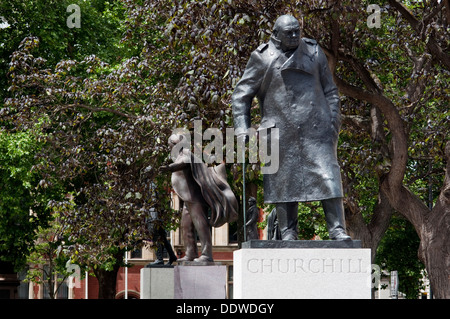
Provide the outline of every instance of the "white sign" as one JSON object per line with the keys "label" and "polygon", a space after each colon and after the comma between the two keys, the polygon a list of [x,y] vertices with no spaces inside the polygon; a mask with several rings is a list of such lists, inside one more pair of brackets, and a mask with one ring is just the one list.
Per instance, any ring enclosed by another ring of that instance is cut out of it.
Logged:
{"label": "white sign", "polygon": [[398,296],[398,272],[396,271],[391,271],[391,295],[394,299],[395,298]]}

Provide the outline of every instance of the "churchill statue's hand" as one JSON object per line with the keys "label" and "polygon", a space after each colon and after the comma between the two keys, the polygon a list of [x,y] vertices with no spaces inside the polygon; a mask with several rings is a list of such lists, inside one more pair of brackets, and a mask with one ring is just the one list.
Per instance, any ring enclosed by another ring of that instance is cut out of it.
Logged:
{"label": "churchill statue's hand", "polygon": [[159,169],[160,172],[167,172],[171,171],[169,165],[162,165],[164,166],[160,166]]}

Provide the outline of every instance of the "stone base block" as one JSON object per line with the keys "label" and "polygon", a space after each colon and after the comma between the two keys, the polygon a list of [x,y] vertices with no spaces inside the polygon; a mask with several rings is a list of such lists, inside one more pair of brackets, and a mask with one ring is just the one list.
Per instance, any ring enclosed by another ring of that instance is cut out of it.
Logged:
{"label": "stone base block", "polygon": [[176,266],[174,271],[175,283],[174,299],[226,299],[226,289],[227,281],[226,266],[218,265],[198,265],[186,266]]}
{"label": "stone base block", "polygon": [[140,289],[141,299],[174,299],[174,267],[163,266],[165,267],[148,267],[140,269]]}
{"label": "stone base block", "polygon": [[234,252],[234,264],[233,268],[234,280],[234,299],[310,299],[314,298],[321,299],[371,299],[371,264],[370,249],[352,248],[257,248],[255,249],[241,249]]}
{"label": "stone base block", "polygon": [[155,266],[142,268],[140,272],[140,281],[141,299],[226,299],[227,272],[225,265],[217,265],[213,263],[187,263],[183,265],[159,267],[161,266]]}
{"label": "stone base block", "polygon": [[361,248],[361,240],[336,241],[338,240],[250,240],[242,243],[242,248],[301,248]]}

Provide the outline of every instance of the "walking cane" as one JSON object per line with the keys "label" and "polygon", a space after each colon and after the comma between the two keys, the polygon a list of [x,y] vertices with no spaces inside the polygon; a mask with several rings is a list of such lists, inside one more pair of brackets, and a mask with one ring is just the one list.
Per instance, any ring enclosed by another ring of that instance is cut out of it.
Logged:
{"label": "walking cane", "polygon": [[243,144],[244,142],[244,146],[242,149],[242,160],[243,180],[243,197],[242,195],[243,201],[243,208],[244,228],[244,242],[248,241],[247,240],[246,227],[246,198],[245,179],[245,143],[246,135],[243,135],[243,140],[244,138]]}

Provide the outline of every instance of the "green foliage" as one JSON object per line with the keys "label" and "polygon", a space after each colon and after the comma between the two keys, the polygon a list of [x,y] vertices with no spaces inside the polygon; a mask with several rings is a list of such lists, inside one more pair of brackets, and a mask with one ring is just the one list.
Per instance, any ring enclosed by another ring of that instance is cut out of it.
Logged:
{"label": "green foliage", "polygon": [[[127,97],[136,91],[129,92],[129,80],[137,76],[130,74],[125,76],[119,71],[128,67],[137,68],[129,56],[139,51],[140,45],[125,45],[120,41],[125,29],[122,1],[50,1],[13,1],[0,4],[0,14],[9,22],[9,26],[1,31],[0,42],[1,63],[9,74],[9,83],[4,82],[6,72],[0,77],[1,105],[6,101],[6,107],[2,107],[1,125],[12,132],[23,132],[24,138],[38,135],[39,147],[30,147],[32,153],[26,159],[30,161],[25,168],[19,161],[11,162],[9,169],[20,182],[27,183],[21,201],[22,215],[28,216],[31,206],[34,213],[49,217],[50,207],[64,211],[62,217],[67,225],[65,229],[68,249],[78,261],[83,262],[90,256],[94,259],[100,255],[89,252],[81,258],[82,251],[75,246],[85,247],[89,242],[84,234],[88,230],[95,233],[94,242],[100,243],[102,238],[121,233],[113,230],[105,236],[99,229],[93,230],[95,214],[88,214],[85,221],[80,220],[85,210],[84,205],[92,201],[95,212],[116,211],[116,216],[100,225],[107,228],[114,224],[122,228],[122,233],[128,233],[132,243],[137,241],[135,232],[131,231],[129,223],[118,223],[117,219],[124,210],[130,210],[130,201],[138,202],[135,194],[146,193],[144,188],[136,187],[132,192],[135,196],[115,210],[104,204],[106,199],[111,197],[111,189],[119,188],[115,182],[98,176],[111,176],[114,169],[116,178],[129,173],[125,168],[128,163],[140,161],[136,158],[129,158],[129,152],[121,151],[121,159],[111,156],[127,138],[112,130],[130,130],[120,120],[122,112],[114,109],[118,103],[126,103]],[[33,246],[39,219],[32,216],[34,224],[23,231],[26,241],[19,240],[19,228],[9,225],[20,221],[11,212],[19,199],[6,195],[2,196],[2,205],[12,218],[3,220],[1,226],[13,233],[1,232],[2,236],[10,236],[1,243],[5,250],[4,258],[24,263],[24,257]],[[65,21],[71,13],[66,12],[67,6],[72,3],[80,5],[82,28],[68,28]],[[68,206],[68,199],[61,196],[49,196],[55,186],[61,188],[59,193],[74,198],[75,206]],[[2,191],[21,193],[10,177],[5,183],[10,189],[5,190],[2,183]],[[79,98],[84,99],[86,109],[66,108],[66,104],[81,102]],[[141,207],[142,212],[133,215],[133,219],[142,224],[145,209]],[[19,170],[33,175],[34,180],[17,176]],[[109,270],[117,261],[106,258],[105,267]],[[9,145],[18,152],[28,152],[22,145]],[[111,101],[105,92],[117,92],[117,100]],[[31,55],[11,54],[18,49],[34,54],[36,58]],[[144,158],[155,149],[150,147],[139,155]],[[113,86],[106,86],[104,80],[108,75]],[[143,129],[147,132],[147,127],[137,124],[135,131]],[[37,246],[38,250],[33,256],[37,258],[43,247]],[[21,42],[25,36],[33,36],[30,41]],[[124,111],[140,112],[131,106]],[[131,165],[139,171],[146,167]],[[98,258],[97,262],[100,266],[105,258]],[[27,118],[21,118],[20,114],[24,115],[29,111]],[[38,233],[47,231],[42,227]],[[83,81],[92,78],[92,83]],[[122,83],[124,87],[118,87],[117,83]],[[73,239],[80,235],[78,242]],[[35,208],[39,202],[39,212]],[[39,98],[43,104],[36,103]],[[144,182],[142,178],[135,181]],[[162,200],[161,205],[168,203]],[[109,140],[103,136],[111,136]]]}
{"label": "green foliage", "polygon": [[[143,222],[150,208],[155,208],[163,215],[166,226],[176,224],[177,216],[170,210],[169,175],[159,172],[158,167],[169,160],[166,142],[175,127],[192,128],[192,119],[202,119],[204,128],[216,127],[222,130],[232,126],[230,97],[252,51],[269,38],[273,23],[280,14],[289,13],[303,20],[303,36],[317,39],[335,65],[335,76],[356,90],[387,97],[404,122],[404,131],[408,133],[408,163],[403,183],[426,201],[431,188],[432,200],[436,198],[443,180],[443,147],[448,139],[448,71],[428,52],[427,41],[433,37],[445,49],[448,35],[438,14],[428,20],[420,35],[385,1],[378,2],[382,9],[381,29],[369,29],[366,24],[368,1],[313,2],[295,1],[78,1],[2,1],[0,14],[11,24],[0,33],[0,124],[11,133],[1,133],[0,173],[3,216],[27,216],[30,207],[38,208],[25,240],[17,242],[11,231],[17,231],[16,218],[7,218],[0,222],[1,249],[20,246],[22,255],[35,236],[33,232],[46,208],[56,209],[67,224],[67,250],[72,258],[93,268],[111,270],[121,263],[124,249],[133,247],[148,237]],[[377,105],[347,95],[342,97],[343,124],[339,147],[346,204],[353,214],[361,214],[372,233],[375,209],[379,203],[380,185],[389,173],[396,148],[392,144],[393,135]],[[322,209],[317,202],[299,206],[300,238],[310,239],[315,235],[327,239]],[[258,186],[258,206],[264,208],[262,182],[258,164],[247,165],[245,174],[248,186]],[[242,164],[227,164],[229,182],[236,194],[243,192]],[[81,6],[81,28],[68,29],[66,6],[72,2]],[[433,11],[433,7],[414,2],[407,4],[417,17],[423,17]],[[256,102],[251,112],[257,126],[259,112]],[[13,196],[13,190],[21,194],[21,200]],[[392,234],[404,229],[394,227]]]}
{"label": "green foliage", "polygon": [[47,216],[43,207],[36,194],[36,187],[38,187],[39,179],[38,173],[35,169],[35,165],[34,157],[40,145],[32,136],[29,132],[9,133],[2,130],[0,134],[0,254],[0,260],[12,262],[16,268],[22,267],[36,237],[34,231],[38,227],[45,226],[47,221]]}
{"label": "green foliage", "polygon": [[71,194],[75,205],[68,207],[66,199],[53,201],[52,207],[64,211],[64,219],[67,225],[65,230],[69,244],[67,249],[76,262],[96,269],[101,268],[109,271],[121,265],[124,249],[133,247],[149,237],[144,223],[150,208],[156,208],[167,221],[171,221],[170,196],[167,190],[167,179],[159,174],[158,168],[167,153],[163,153],[171,125],[166,125],[174,119],[163,114],[161,108],[152,108],[149,104],[151,96],[148,91],[152,80],[147,78],[149,68],[135,58],[131,58],[112,66],[93,56],[88,56],[81,61],[71,60],[62,60],[54,66],[47,61],[33,54],[39,54],[41,41],[35,37],[25,38],[13,56],[9,67],[11,81],[10,94],[2,111],[4,122],[15,130],[33,128],[41,135],[42,149],[36,154],[37,168],[43,176],[41,183],[44,188],[57,183],[63,187],[65,194]]}
{"label": "green foliage", "polygon": [[33,251],[27,257],[27,263],[30,267],[27,272],[26,281],[44,285],[47,289],[50,298],[55,299],[59,289],[64,281],[73,274],[71,269],[66,266],[70,259],[64,246],[67,245],[67,238],[65,238],[65,225],[64,220],[58,212],[53,211],[49,224],[44,227],[40,226],[36,229],[37,239]]}
{"label": "green foliage", "polygon": [[[112,63],[117,62],[135,52],[137,46],[124,46],[120,41],[125,28],[118,22],[124,20],[124,10],[120,1],[111,1],[97,0],[93,1],[69,0],[50,0],[34,1],[12,0],[0,2],[0,16],[8,23],[8,27],[1,29],[0,36],[0,100],[7,96],[7,73],[11,54],[17,49],[20,43],[25,37],[34,36],[39,40],[41,44],[37,50],[36,55],[48,61],[49,65],[53,66],[63,59],[81,59],[90,55],[95,55],[107,62]],[[68,28],[67,19],[71,13],[66,11],[69,4],[76,4],[80,6],[82,28]]]}
{"label": "green foliage", "polygon": [[[38,55],[47,59],[53,65],[65,58],[77,59],[94,54],[110,62],[116,61],[121,58],[121,50],[119,41],[124,29],[118,22],[124,19],[124,11],[120,1],[106,1],[102,0],[90,1],[67,0],[59,1],[54,0],[32,1],[22,1],[12,0],[7,3],[2,2],[0,14],[10,25],[2,31],[1,38],[3,52],[15,50],[23,38],[30,36],[37,36],[41,43]],[[71,15],[71,11],[67,12],[67,7],[71,4],[77,4],[80,8],[82,28],[68,28],[66,19]]]}
{"label": "green foliage", "polygon": [[408,221],[401,217],[395,216],[392,220],[390,226],[381,242],[377,252],[376,263],[382,267],[382,269],[388,272],[397,270],[399,278],[399,291],[405,294],[406,298],[411,299],[417,299],[419,295],[419,291],[424,288],[424,265],[417,259],[417,252],[419,247],[420,241],[413,227]]}
{"label": "green foliage", "polygon": [[299,239],[304,240],[310,240],[315,239],[328,240],[329,238],[328,229],[327,231],[326,224],[323,209],[320,202],[314,202],[310,203],[299,203],[299,214],[298,219],[299,227]]}

